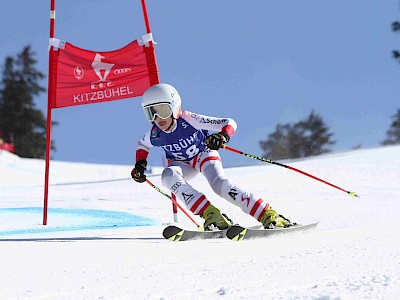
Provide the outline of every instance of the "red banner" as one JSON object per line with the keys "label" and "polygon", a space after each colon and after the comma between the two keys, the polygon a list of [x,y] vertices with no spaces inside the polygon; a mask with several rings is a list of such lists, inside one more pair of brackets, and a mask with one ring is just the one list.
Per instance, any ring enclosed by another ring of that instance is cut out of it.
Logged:
{"label": "red banner", "polygon": [[51,65],[53,77],[51,89],[53,95],[52,104],[52,108],[56,108],[117,100],[139,96],[141,96],[150,85],[150,73],[147,62],[146,55],[149,49],[145,45],[139,46],[136,40],[120,49],[108,52],[97,52],[81,49],[67,42],[64,48],[59,48],[54,54],[54,60]]}

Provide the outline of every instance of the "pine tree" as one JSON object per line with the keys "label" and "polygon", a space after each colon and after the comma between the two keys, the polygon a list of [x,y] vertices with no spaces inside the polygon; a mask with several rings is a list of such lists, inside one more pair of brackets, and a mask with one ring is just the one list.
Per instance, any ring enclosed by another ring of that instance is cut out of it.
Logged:
{"label": "pine tree", "polygon": [[333,134],[329,132],[329,128],[324,123],[321,117],[316,114],[312,111],[307,118],[294,124],[277,125],[275,131],[269,135],[267,141],[260,141],[260,147],[264,152],[263,156],[272,159],[282,159],[308,157],[309,156],[318,155],[330,152],[329,146],[333,145],[336,142],[331,139]]}
{"label": "pine tree", "polygon": [[387,130],[386,134],[386,138],[382,143],[382,145],[389,145],[400,144],[400,109],[398,109],[396,114],[392,116],[393,121],[392,122],[390,128]]}
{"label": "pine tree", "polygon": [[[400,22],[398,21],[394,21],[396,22],[392,22],[391,27],[392,31],[395,32],[400,32]],[[392,57],[396,60],[400,62],[400,51],[398,50],[392,50]]]}
{"label": "pine tree", "polygon": [[323,154],[330,152],[329,146],[335,144],[335,141],[331,140],[333,134],[328,132],[329,128],[325,125],[321,117],[312,111],[309,116],[305,120],[301,121],[295,125],[299,130],[302,134],[303,137],[301,145],[297,145],[300,147],[300,157],[305,157]]}
{"label": "pine tree", "polygon": [[299,134],[294,126],[290,124],[283,124],[285,125],[278,124],[276,127],[275,132],[269,134],[268,139],[259,143],[262,150],[264,150],[265,154],[264,156],[271,159],[283,159],[288,158],[301,157],[297,150],[299,149],[298,144],[301,143]]}
{"label": "pine tree", "polygon": [[290,124],[280,125],[282,124],[277,124],[274,132],[268,135],[268,139],[265,141],[260,141],[259,143],[261,148],[267,153],[266,157],[270,157],[272,159],[279,159],[291,156],[289,153],[290,146],[288,145],[289,141],[287,137],[290,129]]}
{"label": "pine tree", "polygon": [[44,78],[44,74],[35,69],[36,61],[30,46],[26,46],[16,57],[9,56],[5,59],[5,63],[3,69],[3,76],[0,87],[0,130],[13,136],[14,140],[16,154],[23,157],[38,158],[43,158],[45,154],[46,136],[46,120],[42,112],[35,108],[34,97],[45,91],[45,89],[38,82]]}

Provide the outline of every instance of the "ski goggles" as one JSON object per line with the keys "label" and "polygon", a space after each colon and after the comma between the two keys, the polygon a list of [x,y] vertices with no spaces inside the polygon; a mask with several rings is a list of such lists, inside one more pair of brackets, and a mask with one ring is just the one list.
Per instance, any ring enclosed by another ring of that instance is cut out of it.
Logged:
{"label": "ski goggles", "polygon": [[172,110],[170,104],[166,103],[158,103],[160,104],[156,104],[144,107],[143,108],[144,113],[146,118],[149,122],[153,122],[157,116],[162,119],[166,119],[170,117],[172,114]]}

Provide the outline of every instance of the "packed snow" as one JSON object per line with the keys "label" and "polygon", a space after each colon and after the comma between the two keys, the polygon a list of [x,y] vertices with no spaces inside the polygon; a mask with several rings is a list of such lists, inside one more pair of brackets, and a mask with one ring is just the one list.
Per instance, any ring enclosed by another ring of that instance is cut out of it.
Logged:
{"label": "packed snow", "polygon": [[[171,201],[145,183],[139,184],[130,179],[131,166],[98,165],[52,161],[50,167],[49,207],[48,224],[42,226],[44,160],[24,159],[3,150],[0,154],[0,299],[398,299],[400,292],[400,146],[389,146],[326,155],[284,163],[309,173],[345,189],[356,192],[361,198],[355,198],[339,190],[288,169],[264,163],[260,165],[225,169],[227,176],[236,183],[261,196],[276,210],[292,220],[301,223],[319,222],[318,228],[310,233],[238,242],[226,239],[173,242],[164,239],[161,233],[166,224],[173,222]],[[256,221],[236,207],[214,194],[200,175],[190,183],[206,194],[211,201],[236,222],[246,226],[258,225]],[[183,213],[179,213],[179,225],[191,230],[197,228]],[[160,168],[154,168],[148,178],[161,189]],[[196,222],[201,223],[201,219],[195,215]],[[225,150],[220,150],[223,159]]]}

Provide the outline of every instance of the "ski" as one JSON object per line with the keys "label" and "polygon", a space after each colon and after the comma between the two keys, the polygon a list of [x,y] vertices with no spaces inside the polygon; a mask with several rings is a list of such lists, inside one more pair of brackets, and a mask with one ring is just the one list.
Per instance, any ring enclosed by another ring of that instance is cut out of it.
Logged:
{"label": "ski", "polygon": [[273,229],[253,228],[246,228],[239,225],[233,225],[227,230],[226,235],[229,239],[236,241],[240,241],[244,240],[253,239],[266,238],[279,235],[287,234],[291,234],[309,231],[315,228],[318,224],[318,222],[304,225],[294,225],[290,227],[284,228],[277,227]]}
{"label": "ski", "polygon": [[207,231],[186,230],[179,227],[172,225],[168,225],[163,231],[163,237],[171,241],[182,241],[195,240],[210,239],[214,239],[225,238],[227,230]]}

